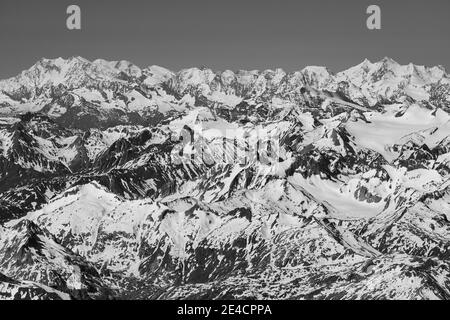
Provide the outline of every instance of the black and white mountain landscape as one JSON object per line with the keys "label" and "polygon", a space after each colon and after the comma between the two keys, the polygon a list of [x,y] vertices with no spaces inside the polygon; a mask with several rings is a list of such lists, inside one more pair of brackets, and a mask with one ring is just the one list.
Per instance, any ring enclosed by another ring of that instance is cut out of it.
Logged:
{"label": "black and white mountain landscape", "polygon": [[426,67],[412,64],[402,65],[389,58],[376,62],[365,61],[335,75],[325,67],[311,66],[290,74],[281,70],[218,72],[205,68],[192,68],[174,72],[154,65],[143,69],[127,61],[87,60],[79,56],[66,59],[42,59],[16,77],[0,81],[0,299],[450,299],[450,77],[442,66]]}

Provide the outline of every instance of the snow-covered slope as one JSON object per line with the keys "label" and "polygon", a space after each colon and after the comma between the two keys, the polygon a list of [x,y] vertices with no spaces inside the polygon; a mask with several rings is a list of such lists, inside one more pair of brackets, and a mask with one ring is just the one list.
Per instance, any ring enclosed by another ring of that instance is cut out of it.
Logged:
{"label": "snow-covered slope", "polygon": [[190,68],[175,72],[154,65],[143,69],[127,61],[88,60],[78,57],[66,59],[43,59],[16,77],[0,81],[0,297],[6,299],[93,299],[116,298],[143,299],[229,298],[332,299],[450,299],[449,262],[450,220],[450,81],[443,67],[403,66],[388,58],[374,63],[367,61],[335,75],[325,67],[310,66],[289,74],[281,69],[258,71],[215,71],[205,68]]}

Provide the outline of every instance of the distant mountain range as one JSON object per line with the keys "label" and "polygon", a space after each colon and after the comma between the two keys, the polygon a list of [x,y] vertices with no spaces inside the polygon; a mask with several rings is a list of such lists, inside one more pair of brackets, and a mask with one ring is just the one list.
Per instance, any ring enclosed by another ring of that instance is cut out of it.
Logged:
{"label": "distant mountain range", "polygon": [[174,72],[155,65],[144,69],[126,61],[112,62],[74,57],[67,59],[43,59],[14,78],[0,81],[0,299],[446,299],[450,298],[450,78],[443,67],[403,66],[389,58],[373,63],[367,60],[335,75],[324,67],[311,66],[290,74],[281,70],[216,72],[205,68],[192,68]]}

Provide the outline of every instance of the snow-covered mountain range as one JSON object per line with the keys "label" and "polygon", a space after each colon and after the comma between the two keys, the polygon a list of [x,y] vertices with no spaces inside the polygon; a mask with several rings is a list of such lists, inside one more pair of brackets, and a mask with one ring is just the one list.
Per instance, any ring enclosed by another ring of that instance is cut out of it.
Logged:
{"label": "snow-covered mountain range", "polygon": [[389,58],[373,63],[367,60],[335,75],[325,67],[311,66],[290,74],[282,70],[216,72],[206,68],[192,68],[174,72],[154,65],[143,69],[127,61],[112,62],[74,57],[67,59],[43,59],[14,78],[0,81],[0,299],[222,299],[450,299],[450,78],[443,67],[401,65]]}

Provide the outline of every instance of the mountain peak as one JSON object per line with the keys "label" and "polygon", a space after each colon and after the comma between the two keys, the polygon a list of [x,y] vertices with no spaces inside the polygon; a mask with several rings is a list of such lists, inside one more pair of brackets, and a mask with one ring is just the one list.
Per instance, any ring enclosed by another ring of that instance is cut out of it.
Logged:
{"label": "mountain peak", "polygon": [[118,74],[122,72],[130,76],[135,77],[140,77],[142,74],[142,70],[137,66],[131,62],[126,60],[113,61],[109,61],[102,59],[97,59],[92,62],[92,64],[105,69],[113,73],[114,73]]}
{"label": "mountain peak", "polygon": [[380,61],[380,62],[384,64],[394,65],[398,65],[400,64],[391,58],[386,56]]}
{"label": "mountain peak", "polygon": [[32,70],[38,68],[49,68],[51,69],[55,67],[59,68],[63,68],[65,66],[81,63],[82,64],[90,64],[92,63],[88,60],[82,57],[78,56],[73,56],[66,59],[61,57],[55,58],[43,58],[38,61],[29,69],[27,70]]}

